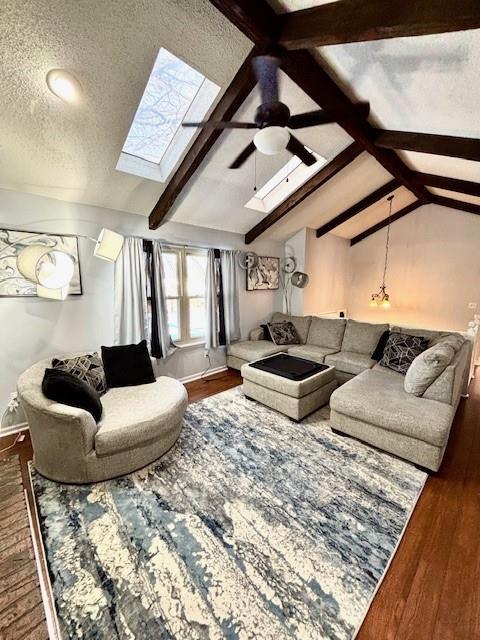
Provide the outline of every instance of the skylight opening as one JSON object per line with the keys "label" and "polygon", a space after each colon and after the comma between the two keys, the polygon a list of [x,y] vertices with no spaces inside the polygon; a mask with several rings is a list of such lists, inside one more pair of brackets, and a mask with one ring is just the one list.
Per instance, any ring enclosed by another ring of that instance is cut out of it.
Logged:
{"label": "skylight opening", "polygon": [[292,156],[287,163],[266,182],[244,206],[247,208],[267,213],[271,211],[284,201],[295,191],[320,170],[327,160],[307,147],[306,147],[315,157],[317,161],[312,166],[308,167],[296,156]]}
{"label": "skylight opening", "polygon": [[190,141],[197,131],[180,127],[184,119],[198,120],[204,118],[221,88],[196,70],[167,50],[162,48],[159,52],[127,136],[116,169],[162,182],[166,180]]}

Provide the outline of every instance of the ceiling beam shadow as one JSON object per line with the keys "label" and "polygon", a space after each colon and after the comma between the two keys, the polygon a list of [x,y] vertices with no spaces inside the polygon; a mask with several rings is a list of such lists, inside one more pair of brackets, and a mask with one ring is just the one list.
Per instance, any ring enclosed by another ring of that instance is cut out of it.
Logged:
{"label": "ceiling beam shadow", "polygon": [[395,178],[390,181],[359,201],[359,202],[353,205],[316,230],[316,237],[319,238],[352,218],[362,212],[366,209],[384,198],[398,188],[402,184]]}
{"label": "ceiling beam shadow", "polygon": [[[389,225],[389,218],[386,218],[378,223],[357,235],[350,240],[350,246],[353,246],[373,234]],[[403,208],[391,216],[390,220],[391,224],[427,203],[420,200],[417,200]]]}
{"label": "ceiling beam shadow", "polygon": [[289,13],[282,16],[279,43],[287,49],[309,49],[321,46],[411,36],[417,36],[480,28],[480,3],[476,0],[405,0],[399,2],[387,2],[383,0],[344,0],[340,2],[335,2]]}
{"label": "ceiling beam shadow", "polygon": [[440,188],[451,191],[472,195],[480,197],[480,183],[464,180],[419,172],[413,172],[413,179],[419,184]]}
{"label": "ceiling beam shadow", "polygon": [[363,147],[355,141],[346,148],[320,169],[320,171],[313,176],[305,183],[294,192],[282,203],[272,211],[251,229],[245,234],[245,244],[249,244],[266,231],[273,225],[280,220],[290,211],[304,200],[327,182],[359,156],[363,151]]}
{"label": "ceiling beam shadow", "polygon": [[[195,140],[171,178],[149,216],[149,229],[156,229],[162,224],[175,201],[221,134],[223,130],[211,128],[203,128],[199,132]],[[256,84],[252,66],[252,58],[259,54],[258,48],[254,48],[247,57],[210,115],[210,120],[230,120],[248,96]]]}
{"label": "ceiling beam shadow", "polygon": [[455,157],[476,161],[480,161],[480,139],[459,137],[431,134],[375,129],[375,144],[380,147],[390,149],[405,150],[444,156]]}

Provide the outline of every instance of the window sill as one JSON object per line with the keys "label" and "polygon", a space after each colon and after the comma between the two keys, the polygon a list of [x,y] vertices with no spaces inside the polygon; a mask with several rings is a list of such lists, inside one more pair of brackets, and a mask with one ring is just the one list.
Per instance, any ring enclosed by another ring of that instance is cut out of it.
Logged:
{"label": "window sill", "polygon": [[205,340],[201,340],[201,341],[190,342],[180,343],[178,342],[174,342],[175,347],[179,348],[180,349],[191,349],[200,347],[205,348]]}

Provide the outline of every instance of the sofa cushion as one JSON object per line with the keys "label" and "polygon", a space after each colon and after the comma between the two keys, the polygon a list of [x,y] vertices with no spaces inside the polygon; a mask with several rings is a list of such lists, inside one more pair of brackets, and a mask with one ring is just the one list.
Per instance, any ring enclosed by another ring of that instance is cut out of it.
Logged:
{"label": "sofa cushion", "polygon": [[45,397],[58,403],[82,409],[91,414],[96,423],[100,420],[102,413],[102,406],[99,393],[89,384],[77,376],[63,370],[54,368],[46,368],[42,383],[42,391]]}
{"label": "sofa cushion", "polygon": [[307,340],[307,344],[323,347],[340,351],[345,330],[346,322],[345,318],[322,318],[313,316],[311,322]]}
{"label": "sofa cushion", "polygon": [[300,338],[302,344],[306,344],[309,329],[311,321],[311,316],[294,316],[286,314],[279,312],[274,312],[272,316],[271,323],[291,321],[295,327]]}
{"label": "sofa cushion", "polygon": [[271,340],[275,345],[287,345],[300,344],[300,339],[295,327],[291,321],[285,321],[287,322],[269,323],[267,324],[268,330],[270,334]]}
{"label": "sofa cushion", "polygon": [[454,414],[454,408],[450,405],[440,402],[417,397],[404,391],[404,376],[386,375],[376,368],[369,371],[365,371],[337,389],[331,396],[330,406],[335,411],[381,428],[425,441],[435,446],[442,447],[446,444],[450,427]]}
{"label": "sofa cushion", "polygon": [[349,319],[347,322],[341,350],[371,356],[377,345],[382,334],[389,329],[389,324],[374,324],[356,321]]}
{"label": "sofa cushion", "polygon": [[383,332],[374,350],[371,355],[372,359],[378,362],[382,360],[383,354],[391,332],[387,330]]}
{"label": "sofa cushion", "polygon": [[455,356],[455,350],[450,344],[442,343],[438,343],[418,355],[413,361],[406,374],[404,382],[404,387],[406,392],[418,396],[422,396],[430,385],[431,385],[453,360]]}
{"label": "sofa cushion", "polygon": [[285,346],[277,345],[270,341],[262,340],[255,341],[246,341],[230,344],[227,350],[228,354],[249,362],[287,350]]}
{"label": "sofa cushion", "polygon": [[155,382],[155,377],[151,360],[148,351],[146,340],[142,340],[138,344],[120,345],[110,347],[102,346],[101,350],[107,384],[109,388],[141,385]]}
{"label": "sofa cushion", "polygon": [[392,326],[391,329],[392,332],[405,334],[422,337],[428,339],[428,341],[432,341],[440,337],[446,333],[438,331],[425,329],[421,328],[413,328],[396,326]]}
{"label": "sofa cushion", "polygon": [[325,363],[335,367],[339,371],[355,375],[359,374],[375,365],[376,361],[372,359],[367,355],[346,351],[342,351],[332,355],[327,355],[325,358]]}
{"label": "sofa cushion", "polygon": [[187,405],[187,394],[184,386],[175,379],[164,376],[157,379],[155,383],[122,388],[112,388],[101,398],[103,410],[102,420],[98,423],[98,430],[95,436],[95,449],[98,456],[107,455],[141,446],[162,436],[167,439],[170,432],[176,430]]}
{"label": "sofa cushion", "polygon": [[430,347],[440,344],[445,345],[451,346],[455,352],[458,352],[466,341],[465,337],[458,333],[446,333],[434,338],[430,342]]}
{"label": "sofa cushion", "polygon": [[312,360],[312,361],[322,363],[324,362],[325,356],[336,352],[336,349],[331,349],[324,347],[316,346],[309,343],[308,344],[288,347],[288,353],[291,355]]}
{"label": "sofa cushion", "polygon": [[390,334],[384,352],[381,362],[381,365],[403,374],[407,373],[408,369],[416,357],[428,348],[428,339],[424,337],[402,334],[394,332]]}

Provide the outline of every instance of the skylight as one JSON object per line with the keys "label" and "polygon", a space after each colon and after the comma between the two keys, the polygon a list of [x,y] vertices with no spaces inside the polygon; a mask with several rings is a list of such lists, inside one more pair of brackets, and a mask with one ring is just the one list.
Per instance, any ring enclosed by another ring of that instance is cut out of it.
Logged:
{"label": "skylight", "polygon": [[165,181],[195,133],[197,129],[187,129],[180,126],[184,119],[198,120],[203,118],[211,106],[220,88],[196,70],[167,50],[162,48],[159,52],[124,144],[117,169],[159,181]]}
{"label": "skylight", "polygon": [[313,151],[307,147],[307,148],[315,157],[317,161],[312,166],[308,167],[296,156],[292,156],[288,162],[271,178],[265,183],[245,205],[245,207],[259,211],[269,213],[286,199],[324,166],[326,159]]}

